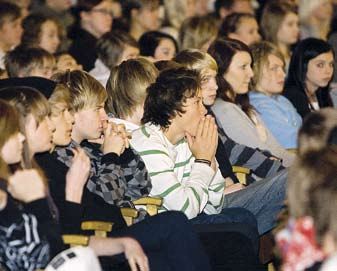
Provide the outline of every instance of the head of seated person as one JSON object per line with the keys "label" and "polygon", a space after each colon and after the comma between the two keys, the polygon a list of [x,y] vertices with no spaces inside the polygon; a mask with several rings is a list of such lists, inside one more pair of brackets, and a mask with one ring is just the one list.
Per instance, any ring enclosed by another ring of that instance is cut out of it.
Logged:
{"label": "head of seated person", "polygon": [[13,4],[5,2],[1,2],[0,5],[0,51],[4,53],[8,52],[14,47],[20,44],[21,41],[22,31],[21,23],[22,19],[21,12],[19,7]]}
{"label": "head of seated person", "polygon": [[26,143],[27,145],[25,151],[27,152],[25,156],[27,159],[23,162],[26,164],[30,164],[35,153],[47,151],[51,149],[52,145],[52,134],[55,128],[49,118],[50,108],[47,99],[37,90],[30,87],[19,86],[17,87],[8,87],[0,90],[0,98],[5,100],[16,107],[22,119],[23,129],[26,139]]}
{"label": "head of seated person", "polygon": [[247,13],[232,13],[225,18],[220,26],[218,34],[218,38],[222,38],[226,37],[239,40],[243,42],[249,46],[255,42],[261,41],[261,37],[259,33],[259,27],[256,19],[254,15]]}
{"label": "head of seated person", "polygon": [[113,8],[111,0],[79,0],[74,8],[74,11],[77,18],[77,25],[82,29],[89,33],[97,39],[101,37],[104,34],[110,31],[112,27],[113,15]]}
{"label": "head of seated person", "polygon": [[334,142],[335,138],[332,135],[334,130],[337,126],[337,110],[333,108],[326,108],[310,113],[303,121],[301,129],[300,127],[298,138],[298,152],[300,155],[304,154],[309,151],[318,150],[323,148],[328,145],[330,141]]}
{"label": "head of seated person", "polygon": [[160,5],[158,0],[129,0],[127,1],[122,1],[122,10],[123,16],[126,21],[127,27],[131,36],[138,41],[142,34],[148,31],[154,31],[158,29],[160,24],[159,17],[159,9]]}
{"label": "head of seated person", "polygon": [[247,94],[249,90],[249,84],[253,76],[252,63],[252,57],[251,52],[248,46],[242,42],[234,39],[227,38],[225,39],[217,39],[209,46],[208,52],[215,60],[218,66],[217,81],[219,89],[218,92],[218,97],[226,101],[234,103],[242,107],[242,109],[250,118],[254,113],[254,109],[249,102]]}
{"label": "head of seated person", "polygon": [[136,125],[140,125],[140,122],[143,115],[143,108],[146,95],[146,88],[153,83],[158,75],[158,71],[153,63],[144,58],[138,58],[136,59],[131,59],[123,62],[119,65],[111,69],[111,71],[106,90],[108,94],[108,98],[105,107],[106,111],[115,117],[121,119],[126,120]]}
{"label": "head of seated person", "polygon": [[55,74],[53,78],[58,82],[66,85],[70,91],[70,101],[69,106],[70,110],[74,116],[75,121],[72,132],[72,138],[75,142],[80,143],[84,140],[95,139],[99,139],[101,136],[106,126],[107,119],[107,115],[104,108],[105,103],[107,99],[107,93],[104,87],[99,82],[86,72],[75,70]]}
{"label": "head of seated person", "polygon": [[139,55],[139,50],[137,42],[131,37],[128,33],[120,31],[112,31],[105,34],[98,40],[96,45],[98,58],[107,68],[111,69],[115,66],[126,60],[138,57]]}
{"label": "head of seated person", "polygon": [[142,56],[149,57],[154,60],[152,61],[171,60],[178,51],[178,45],[176,41],[173,37],[168,34],[157,31],[150,31],[145,33],[139,38],[140,55]]}
{"label": "head of seated person", "polygon": [[185,19],[180,28],[179,33],[179,42],[181,50],[190,49],[199,49],[207,53],[208,48],[213,41],[216,37],[218,31],[218,27],[216,22],[214,18],[210,16],[196,16]]}
{"label": "head of seated person", "polygon": [[43,77],[49,79],[54,72],[55,64],[55,60],[53,56],[49,53],[43,49],[39,48],[27,48],[19,47],[6,54],[5,59],[5,64],[7,72],[9,77],[25,77],[34,76]]}
{"label": "head of seated person", "polygon": [[212,106],[214,103],[217,96],[217,92],[218,86],[216,80],[216,76],[218,71],[218,67],[216,62],[212,56],[207,53],[200,50],[194,49],[188,49],[180,52],[173,60],[186,67],[186,68],[198,71],[201,77],[201,92],[203,100],[203,104],[206,106]]}
{"label": "head of seated person", "polygon": [[23,28],[23,32],[21,45],[25,47],[38,47],[43,49],[47,51],[52,54],[56,52],[60,44],[61,38],[63,31],[59,23],[55,18],[46,16],[41,14],[31,14],[24,19],[22,23]]}

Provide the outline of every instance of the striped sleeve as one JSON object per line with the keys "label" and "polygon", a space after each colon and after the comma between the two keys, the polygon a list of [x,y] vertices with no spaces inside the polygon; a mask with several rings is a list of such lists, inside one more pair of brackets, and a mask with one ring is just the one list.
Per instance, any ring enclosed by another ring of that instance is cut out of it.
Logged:
{"label": "striped sleeve", "polygon": [[213,178],[208,190],[209,198],[208,202],[204,210],[205,214],[216,214],[221,212],[223,206],[224,196],[225,183],[221,173],[219,169],[217,169],[217,171]]}
{"label": "striped sleeve", "polygon": [[[152,180],[152,185],[151,196],[163,198],[163,205],[166,210],[176,210],[184,212],[190,219],[195,217],[204,210],[211,200],[214,205],[219,204],[220,198],[216,201],[209,195],[214,193],[208,190],[214,179],[214,171],[208,166],[204,164],[199,164],[193,163],[194,159],[189,149],[186,149],[183,142],[179,148],[179,153],[174,154],[167,145],[163,137],[164,135],[159,131],[154,131],[144,126],[133,133],[131,142],[132,146],[140,155],[145,163]],[[216,208],[210,207],[209,212],[215,212]]]}
{"label": "striped sleeve", "polygon": [[225,148],[226,153],[229,157],[230,161],[232,165],[241,166],[251,169],[253,173],[259,177],[264,178],[272,176],[284,168],[281,162],[277,160],[272,160],[262,152],[260,150],[251,148],[241,144],[235,142],[226,135],[223,132],[220,136]]}

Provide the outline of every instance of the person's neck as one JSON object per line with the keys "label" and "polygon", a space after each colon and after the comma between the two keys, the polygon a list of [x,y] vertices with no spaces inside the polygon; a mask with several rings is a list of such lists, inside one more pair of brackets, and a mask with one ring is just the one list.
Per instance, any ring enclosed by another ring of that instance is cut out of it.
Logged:
{"label": "person's neck", "polygon": [[61,9],[56,5],[55,5],[53,1],[49,1],[47,0],[46,3],[47,6],[54,11],[58,13],[64,12],[66,10]]}
{"label": "person's neck", "polygon": [[84,140],[86,139],[84,138],[73,129],[71,135],[71,139],[78,144],[79,144]]}
{"label": "person's neck", "polygon": [[278,47],[284,58],[286,60],[290,58],[290,50],[289,45],[286,44],[282,42],[279,42],[278,45]]}
{"label": "person's neck", "polygon": [[307,95],[314,96],[318,88],[318,87],[314,85],[309,82],[306,82],[305,84],[306,88],[305,90],[307,94]]}
{"label": "person's neck", "polygon": [[137,106],[132,115],[125,117],[125,120],[139,126],[141,125],[141,121],[143,114],[143,106]]}
{"label": "person's neck", "polygon": [[236,94],[234,90],[232,90],[228,89],[223,92],[225,94],[223,95],[220,94],[219,98],[223,100],[228,102],[235,103],[236,98]]}
{"label": "person's neck", "polygon": [[0,51],[5,52],[3,53],[7,53],[9,50],[10,52],[10,50],[12,46],[4,42],[0,39]]}
{"label": "person's neck", "polygon": [[29,161],[32,161],[35,155],[36,153],[37,155],[37,152],[33,150],[29,147],[28,146],[29,152],[28,157],[29,155]]}
{"label": "person's neck", "polygon": [[139,117],[134,115],[126,117],[125,120],[126,121],[127,121],[133,124],[140,126],[141,124]]}
{"label": "person's neck", "polygon": [[271,95],[273,94],[268,93],[267,91],[263,90],[258,86],[256,86],[255,91],[258,93],[260,93],[269,97],[273,96]]}
{"label": "person's neck", "polygon": [[176,129],[174,123],[171,123],[170,127],[169,125],[169,128],[163,130],[164,135],[166,136],[170,143],[172,143],[174,145],[178,143],[179,141],[185,137],[185,133],[182,131],[178,131],[180,130]]}
{"label": "person's neck", "polygon": [[328,257],[332,255],[337,252],[337,245],[335,240],[333,236],[330,232],[327,232],[323,237],[323,243],[322,247],[323,251]]}
{"label": "person's neck", "polygon": [[132,22],[130,29],[130,35],[137,41],[138,41],[140,37],[141,37],[144,32],[147,32],[139,25],[141,24],[133,23]]}

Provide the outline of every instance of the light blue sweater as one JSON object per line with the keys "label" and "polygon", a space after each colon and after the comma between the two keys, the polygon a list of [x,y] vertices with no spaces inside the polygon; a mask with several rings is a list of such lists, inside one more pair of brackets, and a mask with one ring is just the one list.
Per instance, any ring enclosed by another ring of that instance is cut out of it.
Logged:
{"label": "light blue sweater", "polygon": [[302,119],[301,117],[288,99],[281,95],[274,95],[270,97],[264,94],[253,91],[249,92],[250,102],[255,108],[263,120],[265,124],[275,137],[282,146],[286,149],[297,148],[297,141],[298,131],[302,124]]}

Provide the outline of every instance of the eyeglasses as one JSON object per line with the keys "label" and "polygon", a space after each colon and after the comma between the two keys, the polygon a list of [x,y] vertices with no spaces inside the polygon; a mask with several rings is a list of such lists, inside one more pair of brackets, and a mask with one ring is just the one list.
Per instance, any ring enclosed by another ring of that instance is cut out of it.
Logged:
{"label": "eyeglasses", "polygon": [[91,9],[90,12],[95,12],[99,13],[113,17],[113,15],[114,15],[112,10],[104,9]]}

